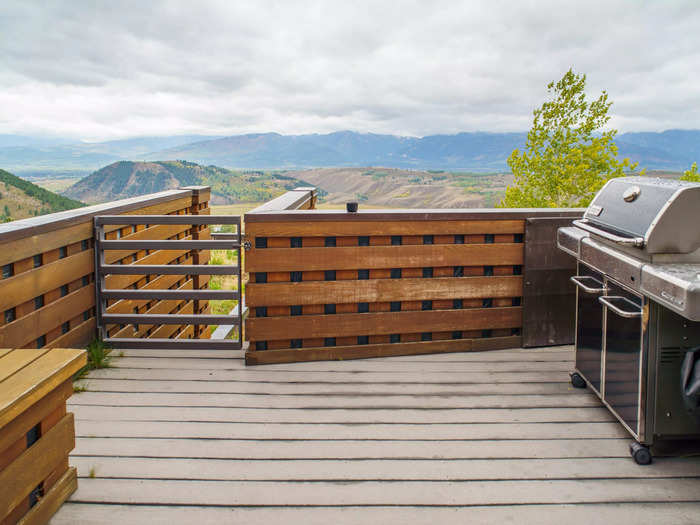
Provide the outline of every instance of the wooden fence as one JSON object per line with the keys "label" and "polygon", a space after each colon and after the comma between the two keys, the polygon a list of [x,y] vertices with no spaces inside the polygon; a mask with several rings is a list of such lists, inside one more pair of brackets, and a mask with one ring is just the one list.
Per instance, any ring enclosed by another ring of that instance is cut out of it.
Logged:
{"label": "wooden fence", "polygon": [[[551,218],[580,215],[578,210],[371,210],[354,213],[332,210],[298,210],[294,202],[312,208],[315,199],[310,189],[297,190],[245,215],[245,237],[249,246],[244,262],[250,279],[245,291],[249,311],[245,332],[250,345],[245,357],[248,364],[351,358],[518,347],[522,345],[526,218],[532,217]],[[559,339],[569,339],[571,334],[560,334]]]}
{"label": "wooden fence", "polygon": [[[135,214],[209,214],[209,187],[190,187],[12,222],[0,226],[0,316],[0,348],[81,347],[95,337],[94,231],[93,218],[98,215]],[[139,225],[123,227],[116,226],[106,227],[106,239],[209,239],[207,226],[175,225]],[[208,252],[197,253],[190,250],[125,250],[108,254],[110,264],[202,264],[208,260]],[[111,275],[106,277],[109,288],[188,289],[206,287],[208,281],[197,276],[183,275]],[[208,301],[158,300],[111,300],[108,305],[108,313],[208,313]],[[204,337],[208,328],[203,326],[179,325],[147,326],[115,325],[109,328],[110,337],[133,336],[135,332],[141,337]]]}

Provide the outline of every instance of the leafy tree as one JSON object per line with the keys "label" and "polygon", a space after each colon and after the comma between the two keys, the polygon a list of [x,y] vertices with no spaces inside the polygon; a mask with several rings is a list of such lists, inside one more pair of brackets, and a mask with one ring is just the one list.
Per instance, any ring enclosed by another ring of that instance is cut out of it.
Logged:
{"label": "leafy tree", "polygon": [[692,182],[700,182],[700,174],[698,171],[697,162],[694,162],[689,170],[684,171],[684,175],[680,179],[680,180]]}
{"label": "leafy tree", "polygon": [[551,82],[547,87],[552,99],[534,111],[533,125],[528,133],[525,151],[514,150],[508,159],[508,163],[515,177],[515,184],[508,187],[500,207],[585,207],[607,180],[625,175],[625,171],[632,171],[638,166],[626,158],[621,161],[617,158],[617,147],[614,142],[616,130],[600,131],[610,119],[608,112],[611,104],[605,91],[595,100],[587,102],[585,92],[586,75],[576,75],[571,69],[557,82]]}

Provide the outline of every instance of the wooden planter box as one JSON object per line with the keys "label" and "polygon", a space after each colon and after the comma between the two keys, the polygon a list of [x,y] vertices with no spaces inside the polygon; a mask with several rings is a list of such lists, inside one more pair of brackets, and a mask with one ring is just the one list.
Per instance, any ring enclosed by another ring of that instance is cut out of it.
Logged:
{"label": "wooden planter box", "polygon": [[86,364],[86,351],[73,349],[0,349],[0,524],[29,523],[46,523],[61,505],[77,487],[76,469],[68,466],[68,455],[75,445],[74,414],[66,412],[66,400],[73,394],[72,376]]}

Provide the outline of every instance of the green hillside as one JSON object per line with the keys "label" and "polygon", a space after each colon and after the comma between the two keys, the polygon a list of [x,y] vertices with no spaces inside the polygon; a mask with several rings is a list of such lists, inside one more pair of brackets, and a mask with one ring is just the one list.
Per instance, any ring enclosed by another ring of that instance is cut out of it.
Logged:
{"label": "green hillside", "polygon": [[5,171],[0,168],[0,222],[4,222],[81,207],[83,203],[47,190]]}
{"label": "green hillside", "polygon": [[213,202],[217,204],[227,204],[241,202],[261,202],[274,198],[289,189],[302,185],[307,185],[304,181],[275,172],[249,171],[236,171],[213,166],[202,166],[190,161],[172,161],[142,162],[121,161],[114,163],[101,169],[82,179],[64,191],[65,195],[90,203],[104,202],[193,185],[211,185]]}

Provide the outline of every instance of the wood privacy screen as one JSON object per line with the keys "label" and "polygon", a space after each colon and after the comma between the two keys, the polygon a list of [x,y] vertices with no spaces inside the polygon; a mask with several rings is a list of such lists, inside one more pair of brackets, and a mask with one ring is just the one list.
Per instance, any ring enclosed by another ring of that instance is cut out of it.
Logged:
{"label": "wood privacy screen", "polygon": [[519,347],[522,340],[522,312],[525,217],[535,210],[405,210],[350,213],[334,211],[274,211],[268,206],[245,215],[245,234],[250,247],[244,260],[250,279],[245,292],[249,313],[245,329],[250,346],[245,359],[250,364],[326,359],[336,359]]}
{"label": "wood privacy screen", "polygon": [[[96,332],[95,313],[93,218],[97,215],[134,214],[209,214],[209,187],[191,187],[18,221],[0,225],[0,341],[0,347],[13,348],[68,347],[82,346],[94,338]],[[114,226],[106,227],[106,239],[174,239],[205,238],[209,234],[207,227],[186,225],[139,225],[124,227]],[[208,251],[195,256],[191,251],[126,250],[109,253],[109,264],[181,264],[204,263],[208,257]],[[185,289],[205,287],[207,283],[198,277],[177,275],[116,275],[106,277],[111,288],[132,288]],[[108,305],[109,313],[192,313],[195,306],[192,301],[145,301],[111,300]],[[180,325],[149,326],[115,325],[109,329],[109,336],[133,335],[136,330],[142,337],[204,337],[206,328]],[[208,312],[208,301],[200,301],[196,306],[198,312]]]}

